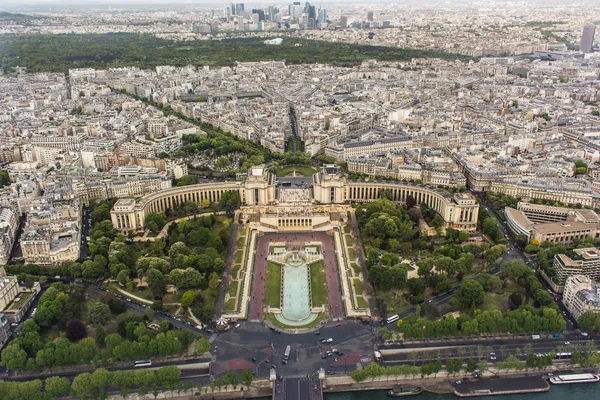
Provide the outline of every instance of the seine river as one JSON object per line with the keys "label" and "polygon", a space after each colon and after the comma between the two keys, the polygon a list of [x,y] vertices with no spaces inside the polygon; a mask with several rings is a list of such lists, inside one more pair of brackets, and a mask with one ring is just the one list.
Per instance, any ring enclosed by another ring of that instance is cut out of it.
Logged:
{"label": "seine river", "polygon": [[[496,396],[478,397],[473,399],[506,400],[565,400],[569,399],[574,400],[596,400],[600,399],[600,383],[592,383],[588,384],[558,385],[552,385],[550,391],[545,393],[525,394],[520,394],[501,396]],[[364,391],[360,392],[349,392],[325,394],[324,400],[388,400],[392,398],[386,396],[386,391]],[[456,400],[461,399],[451,394],[443,395],[424,393],[419,395],[402,397],[407,400]],[[271,398],[259,399],[262,400],[267,400]]]}
{"label": "seine river", "polygon": [[[475,399],[504,400],[565,400],[569,399],[576,400],[596,400],[600,399],[600,383],[592,383],[588,384],[558,385],[553,385],[549,392],[544,393],[524,394],[520,394],[501,396],[496,396],[478,397]],[[325,394],[324,400],[375,400],[392,399],[386,396],[386,391],[364,391],[362,392],[352,392]],[[439,395],[428,393],[424,393],[419,395],[402,397],[407,400],[413,399],[416,400],[442,400],[461,399],[451,394],[445,395]]]}

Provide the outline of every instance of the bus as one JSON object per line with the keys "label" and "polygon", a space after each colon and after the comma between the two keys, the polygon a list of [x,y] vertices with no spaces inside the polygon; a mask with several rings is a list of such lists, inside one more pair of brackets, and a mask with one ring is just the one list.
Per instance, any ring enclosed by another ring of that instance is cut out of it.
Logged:
{"label": "bus", "polygon": [[289,358],[291,351],[291,347],[289,344],[286,348],[284,355],[284,360],[287,361],[289,360]]}
{"label": "bus", "polygon": [[399,315],[395,314],[397,315],[390,316],[392,317],[387,318],[386,323],[386,324],[390,324],[399,320]]}
{"label": "bus", "polygon": [[134,364],[135,367],[145,367],[153,365],[151,360],[136,360]]}

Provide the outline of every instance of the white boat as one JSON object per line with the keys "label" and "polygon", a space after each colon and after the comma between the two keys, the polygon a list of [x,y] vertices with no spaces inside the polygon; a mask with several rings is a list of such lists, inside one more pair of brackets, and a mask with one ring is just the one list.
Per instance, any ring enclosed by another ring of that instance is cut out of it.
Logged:
{"label": "white boat", "polygon": [[550,382],[554,384],[564,384],[587,383],[591,383],[600,381],[600,376],[588,373],[586,374],[577,374],[561,375],[555,376],[550,378]]}

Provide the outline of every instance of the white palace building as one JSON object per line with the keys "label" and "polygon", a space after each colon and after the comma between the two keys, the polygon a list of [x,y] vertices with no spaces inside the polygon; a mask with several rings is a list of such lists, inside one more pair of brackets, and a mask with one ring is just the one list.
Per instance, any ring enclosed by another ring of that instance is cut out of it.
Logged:
{"label": "white palace building", "polygon": [[145,218],[151,213],[163,213],[169,208],[191,201],[201,204],[206,198],[211,202],[218,202],[225,191],[239,191],[242,204],[242,213],[266,226],[278,230],[310,230],[329,221],[329,213],[341,211],[350,204],[371,202],[381,197],[382,192],[386,191],[393,201],[404,203],[411,195],[418,204],[425,203],[441,215],[447,226],[466,231],[476,231],[479,206],[474,197],[469,193],[452,194],[436,188],[421,185],[390,181],[351,181],[334,165],[326,165],[310,178],[277,178],[262,166],[252,167],[244,180],[238,181],[199,184],[165,189],[149,194],[137,199],[121,199],[116,202],[111,212],[112,223],[116,230],[126,233],[145,229]]}

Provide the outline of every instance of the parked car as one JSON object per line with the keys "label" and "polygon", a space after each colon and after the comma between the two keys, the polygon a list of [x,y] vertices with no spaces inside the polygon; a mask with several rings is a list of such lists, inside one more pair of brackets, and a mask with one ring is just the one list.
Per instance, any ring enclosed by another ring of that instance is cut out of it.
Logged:
{"label": "parked car", "polygon": [[333,338],[328,338],[327,340],[326,338],[326,343],[332,343],[333,342]]}

